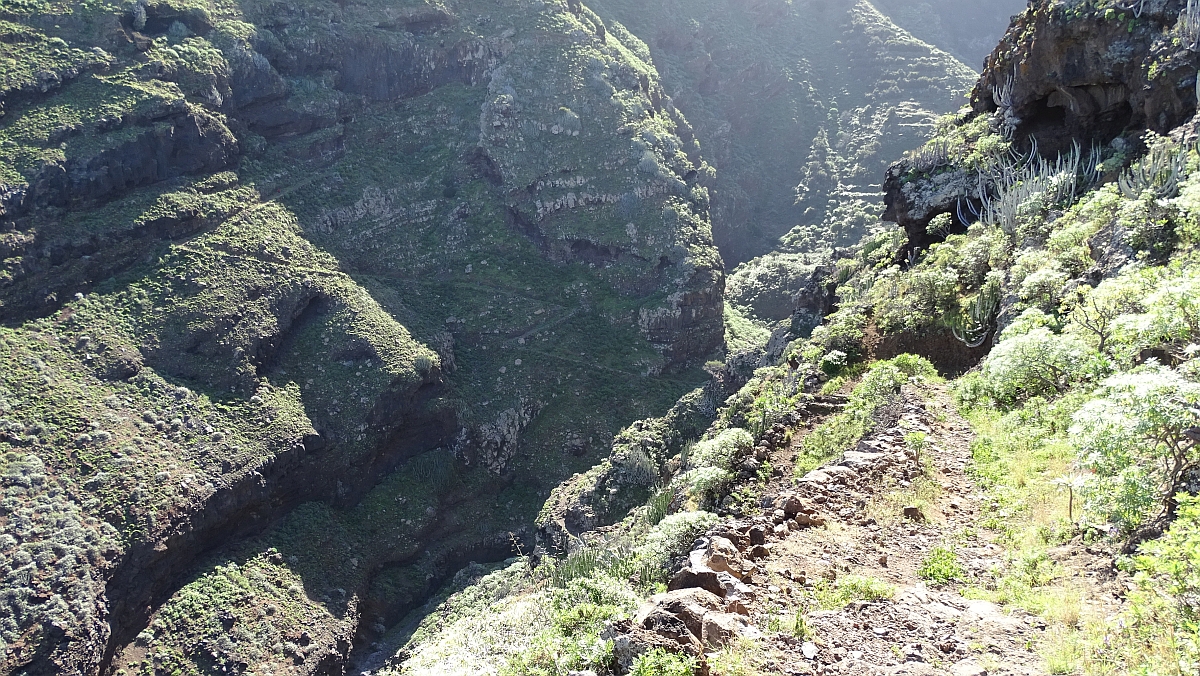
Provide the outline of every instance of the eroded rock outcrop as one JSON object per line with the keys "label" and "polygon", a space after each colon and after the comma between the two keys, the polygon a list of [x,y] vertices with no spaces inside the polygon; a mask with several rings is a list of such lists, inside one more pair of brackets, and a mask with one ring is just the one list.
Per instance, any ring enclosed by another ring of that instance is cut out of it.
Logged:
{"label": "eroded rock outcrop", "polygon": [[[1150,0],[1130,9],[1096,7],[1090,4],[1072,5],[1051,0],[1037,0],[1018,17],[987,61],[982,75],[971,94],[971,105],[965,120],[987,115],[991,129],[1014,141],[1023,153],[1035,147],[1042,156],[1052,158],[1078,144],[1083,149],[1116,141],[1123,149],[1138,151],[1141,133],[1147,130],[1166,135],[1196,113],[1198,59],[1195,35],[1189,35],[1183,11],[1187,3],[1181,0]],[[910,158],[889,167],[884,185],[887,207],[884,218],[904,226],[913,247],[926,248],[938,238],[925,229],[935,215],[951,213],[960,229],[978,204],[981,176],[946,159],[935,161],[936,166]]]}

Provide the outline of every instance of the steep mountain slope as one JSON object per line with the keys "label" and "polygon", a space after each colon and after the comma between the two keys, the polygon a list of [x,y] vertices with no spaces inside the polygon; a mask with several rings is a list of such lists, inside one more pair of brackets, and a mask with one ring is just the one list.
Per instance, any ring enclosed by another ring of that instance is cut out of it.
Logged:
{"label": "steep mountain slope", "polygon": [[[280,574],[312,596],[288,597],[293,607],[333,618],[305,654],[312,670],[336,668],[357,628],[355,593],[384,565],[396,566],[380,594],[399,602],[423,592],[445,559],[512,546],[501,534],[527,524],[544,491],[630,420],[663,409],[702,378],[684,366],[721,345],[721,260],[710,240],[703,189],[691,182],[702,161],[674,132],[687,125],[663,98],[653,70],[581,8],[516,1],[484,11],[470,5],[101,2],[4,4],[10,70],[4,94],[6,277],[2,293],[10,364],[5,381],[9,529],[21,536],[8,558],[4,629],[7,671],[95,673],[146,627],[147,613],[178,590],[199,556],[242,535],[266,534],[223,556],[273,565],[262,553],[278,546],[289,555]],[[186,656],[138,647],[148,664],[168,664],[202,649],[205,660],[269,663],[277,641],[212,656],[201,631],[163,637],[188,647]],[[202,590],[205,605],[186,614],[200,625],[239,606]],[[637,397],[618,397],[618,382],[638,381]],[[315,499],[337,507],[310,505],[266,530],[300,504]],[[353,592],[321,603],[335,587]]]}
{"label": "steep mountain slope", "polygon": [[[712,424],[695,443],[681,443],[677,412],[627,429],[606,463],[559,486],[539,518],[542,549],[492,568],[469,566],[419,620],[389,637],[401,646],[381,673],[852,674],[1061,674],[1195,673],[1200,666],[1196,600],[1200,591],[1200,303],[1200,139],[1199,134],[1200,4],[1182,0],[1135,2],[1039,0],[1022,13],[990,57],[967,110],[939,119],[936,137],[887,170],[887,212],[898,221],[828,258],[783,250],[740,268],[729,280],[736,313],[795,314],[773,334],[747,382],[721,405]],[[731,320],[728,335],[763,334]],[[735,354],[720,375],[738,384]],[[938,372],[961,377],[942,388]]]}
{"label": "steep mountain slope", "polygon": [[1028,0],[996,0],[985,3],[958,2],[954,0],[913,1],[909,0],[876,0],[873,4],[892,19],[895,23],[919,39],[945,50],[972,68],[979,68],[994,48],[998,37],[1006,31],[1012,18],[1022,12],[1029,4]]}
{"label": "steep mountain slope", "polygon": [[707,161],[718,170],[712,181],[714,236],[727,262],[734,265],[777,248],[779,238],[795,228],[793,245],[806,250],[855,243],[873,217],[881,171],[918,140],[931,134],[934,116],[954,110],[976,75],[947,54],[908,35],[867,2],[851,0],[809,0],[794,2],[716,0],[645,3],[604,0],[593,4],[603,16],[613,16],[638,35],[646,38],[666,89],[694,127]]}
{"label": "steep mountain slope", "polygon": [[[961,64],[906,35],[865,2],[837,2],[815,24],[793,3],[675,5],[530,1],[0,0],[4,76],[0,93],[0,314],[7,367],[0,380],[4,490],[1,634],[5,673],[340,672],[352,647],[366,645],[469,559],[502,559],[521,541],[553,486],[591,467],[630,422],[669,411],[670,448],[703,431],[735,381],[724,367],[697,368],[724,347],[724,266],[712,235],[714,216],[734,258],[761,253],[796,223],[837,225],[828,196],[868,191],[872,169],[929,133],[932,111],[948,110],[971,76]],[[810,218],[794,218],[794,187],[809,185]],[[823,236],[798,234],[797,248],[823,248]],[[844,240],[858,231],[862,218],[837,230]],[[754,238],[734,228],[763,222]],[[806,180],[796,159],[811,156]]]}

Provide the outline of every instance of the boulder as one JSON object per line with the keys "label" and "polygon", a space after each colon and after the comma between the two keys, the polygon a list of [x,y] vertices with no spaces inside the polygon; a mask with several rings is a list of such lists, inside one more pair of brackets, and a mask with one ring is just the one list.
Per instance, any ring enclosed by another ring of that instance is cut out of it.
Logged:
{"label": "boulder", "polygon": [[737,600],[742,600],[746,602],[751,602],[755,599],[755,594],[753,590],[749,585],[742,582],[727,573],[718,573],[718,579],[723,587],[724,593],[723,597],[728,601]]}
{"label": "boulder", "polygon": [[817,469],[809,472],[801,479],[802,482],[818,484],[828,483],[832,477],[827,473],[821,469]]}
{"label": "boulder", "polygon": [[668,590],[672,591],[695,588],[702,589],[720,597],[725,597],[725,590],[716,571],[686,567],[677,572],[668,583]]}
{"label": "boulder", "polygon": [[955,676],[988,676],[989,671],[973,659],[968,659],[955,664],[951,669],[951,673]]}
{"label": "boulder", "polygon": [[760,637],[761,633],[753,626],[745,616],[733,613],[708,613],[704,619],[703,641],[706,645],[719,648],[726,645],[738,636],[752,639]]}
{"label": "boulder", "polygon": [[865,470],[879,465],[888,454],[880,452],[848,451],[844,454],[843,464],[851,468],[857,470]]}
{"label": "boulder", "polygon": [[804,642],[801,649],[803,654],[806,659],[811,660],[815,659],[819,651],[819,650],[816,644],[811,642]]}
{"label": "boulder", "polygon": [[698,640],[693,636],[691,641],[684,645],[651,631],[633,626],[626,620],[612,625],[601,632],[600,638],[613,641],[613,656],[617,666],[617,673],[626,674],[630,672],[637,657],[654,649],[662,649],[670,652],[688,655],[696,659],[697,664],[696,675],[705,676],[709,673],[703,650]]}
{"label": "boulder", "polygon": [[811,515],[802,513],[795,516],[795,523],[801,527],[821,527],[826,525],[826,520],[824,517],[817,515]]}
{"label": "boulder", "polygon": [[688,627],[683,618],[677,616],[660,607],[654,607],[639,623],[639,627],[669,640],[683,647],[698,649],[701,647],[695,633]]}
{"label": "boulder", "polygon": [[682,621],[690,633],[699,638],[703,632],[703,618],[706,613],[723,609],[727,606],[718,595],[701,588],[690,588],[671,591],[651,597],[650,604],[643,608],[635,617],[634,623],[650,630],[647,623],[656,611],[666,612]]}
{"label": "boulder", "polygon": [[752,546],[766,545],[766,537],[767,531],[762,525],[757,525],[749,529],[748,534],[749,541]]}
{"label": "boulder", "polygon": [[744,579],[746,566],[737,548],[727,539],[720,537],[712,537],[707,548],[697,557],[700,565],[717,572],[726,572],[739,579]]}
{"label": "boulder", "polygon": [[856,476],[857,474],[856,470],[843,465],[827,465],[821,469],[828,475],[832,477],[839,477],[851,478]]}
{"label": "boulder", "polygon": [[793,517],[799,513],[813,514],[816,510],[812,505],[797,495],[793,494],[786,494],[779,497],[776,502],[777,507],[782,510],[787,517]]}

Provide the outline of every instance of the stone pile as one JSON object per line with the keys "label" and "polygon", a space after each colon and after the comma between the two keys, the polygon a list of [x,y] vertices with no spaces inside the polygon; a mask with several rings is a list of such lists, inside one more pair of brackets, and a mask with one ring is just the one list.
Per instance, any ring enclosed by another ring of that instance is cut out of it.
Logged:
{"label": "stone pile", "polygon": [[759,638],[761,633],[750,621],[748,608],[757,599],[756,585],[766,584],[767,574],[759,562],[771,555],[771,544],[802,528],[825,525],[826,521],[816,504],[795,493],[785,493],[775,497],[760,515],[745,520],[724,522],[696,541],[686,561],[670,580],[667,593],[654,596],[631,621],[617,623],[607,630],[605,637],[614,641],[615,656],[623,671],[629,669],[637,656],[657,647],[693,656],[698,661],[698,674],[706,674],[705,649],[719,649],[738,637]]}

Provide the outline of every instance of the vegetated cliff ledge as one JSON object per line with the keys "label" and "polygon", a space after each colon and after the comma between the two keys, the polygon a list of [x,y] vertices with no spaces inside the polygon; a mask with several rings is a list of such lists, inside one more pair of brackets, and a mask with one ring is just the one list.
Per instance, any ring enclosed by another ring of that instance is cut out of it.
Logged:
{"label": "vegetated cliff ledge", "polygon": [[[360,457],[338,456],[338,447],[314,433],[295,441],[289,448],[220,489],[192,511],[174,514],[164,525],[164,532],[144,538],[128,550],[114,569],[104,591],[109,603],[110,637],[99,671],[106,672],[118,650],[127,645],[144,629],[151,613],[176,591],[199,559],[231,541],[261,533],[303,502],[322,501],[349,507],[362,499],[380,479],[414,456],[449,443],[457,429],[453,412],[444,406],[431,406],[443,387],[440,374],[432,370],[422,382],[376,402],[378,433],[385,441],[372,452]],[[58,660],[34,658],[25,673],[56,673]]]}
{"label": "vegetated cliff ledge", "polygon": [[[983,73],[972,93],[969,118],[991,116],[990,126],[1027,151],[1032,142],[1045,158],[1068,152],[1077,143],[1086,154],[1091,148],[1112,145],[1119,152],[1139,152],[1142,132],[1170,133],[1196,111],[1197,91],[1196,36],[1189,33],[1184,0],[1157,0],[1138,4],[1141,13],[1107,2],[1065,3],[1054,0],[1037,0],[1022,12],[986,62]],[[977,185],[970,176],[936,171],[951,162],[944,149],[930,148],[934,156],[901,161],[890,168],[884,185],[887,208],[883,218],[903,225],[913,246],[925,248],[936,239],[925,230],[934,215],[952,213],[959,227],[965,227],[958,206],[977,201]],[[930,176],[914,181],[912,176],[930,172]]]}

